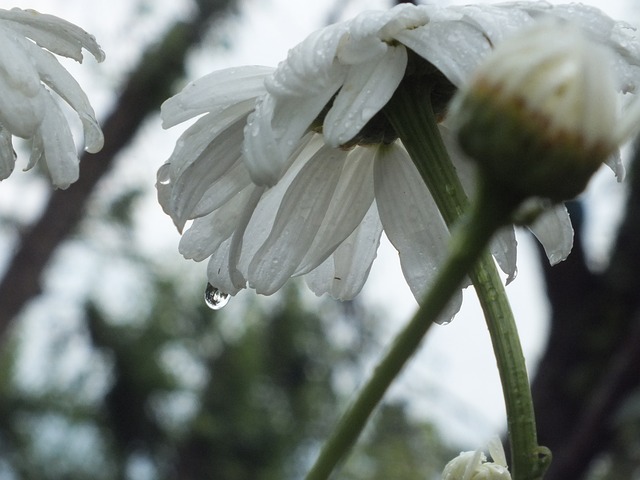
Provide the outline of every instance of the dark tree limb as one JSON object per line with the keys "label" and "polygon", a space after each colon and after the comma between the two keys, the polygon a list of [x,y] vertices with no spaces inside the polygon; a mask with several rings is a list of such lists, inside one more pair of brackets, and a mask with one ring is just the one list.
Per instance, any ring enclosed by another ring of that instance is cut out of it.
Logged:
{"label": "dark tree limb", "polygon": [[637,151],[628,181],[630,191],[624,219],[620,227],[610,263],[606,271],[599,275],[590,272],[586,265],[580,239],[580,215],[572,215],[576,231],[576,245],[568,260],[555,267],[545,266],[545,278],[552,311],[552,318],[549,342],[533,385],[540,442],[553,450],[554,459],[545,480],[576,480],[584,478],[592,460],[610,447],[612,420],[624,399],[640,384],[638,369],[640,358],[640,252],[637,245],[640,238],[640,155]]}
{"label": "dark tree limb", "polygon": [[97,154],[84,154],[81,159],[80,179],[66,190],[58,190],[53,192],[42,215],[21,238],[18,248],[0,284],[0,340],[4,339],[12,320],[22,309],[27,302],[41,292],[40,280],[44,269],[56,249],[73,231],[84,215],[84,208],[97,183],[112,167],[116,156],[136,135],[145,118],[158,110],[161,103],[173,93],[172,88],[177,80],[183,76],[185,59],[188,51],[199,42],[213,18],[225,13],[234,2],[230,0],[200,0],[198,4],[200,11],[191,22],[177,22],[167,33],[161,41],[146,52],[137,67],[131,74],[120,95],[113,111],[103,124],[105,147]]}

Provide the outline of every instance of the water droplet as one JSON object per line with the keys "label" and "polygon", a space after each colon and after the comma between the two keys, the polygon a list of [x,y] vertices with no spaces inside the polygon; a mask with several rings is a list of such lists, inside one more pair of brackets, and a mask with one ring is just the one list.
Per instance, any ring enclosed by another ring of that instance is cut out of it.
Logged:
{"label": "water droplet", "polygon": [[171,181],[171,163],[165,163],[158,169],[157,176],[157,180],[158,184],[163,185],[168,185]]}
{"label": "water droplet", "polygon": [[209,283],[208,283],[204,294],[204,298],[207,305],[210,309],[214,310],[218,310],[224,307],[228,302],[230,298],[230,295],[221,291]]}

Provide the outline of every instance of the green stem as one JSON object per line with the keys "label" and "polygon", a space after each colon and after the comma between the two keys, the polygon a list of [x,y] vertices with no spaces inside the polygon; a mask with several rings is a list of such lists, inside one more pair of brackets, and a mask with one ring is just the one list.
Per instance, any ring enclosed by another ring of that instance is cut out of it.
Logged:
{"label": "green stem", "polygon": [[[542,478],[551,457],[548,449],[538,446],[533,406],[525,363],[515,321],[500,277],[490,254],[483,250],[477,263],[469,272],[484,312],[498,366],[505,401],[511,450],[511,471],[514,480],[530,480]],[[408,79],[397,91],[393,98],[385,108],[385,113],[404,144],[435,200],[447,224],[451,227],[459,220],[469,203],[454,167],[443,143],[431,105],[429,87],[425,88],[425,82]],[[492,204],[493,212],[498,223],[507,223],[518,203],[517,199],[505,197],[502,191],[485,183],[480,186],[477,204],[486,206]]]}
{"label": "green stem", "polygon": [[387,389],[419,346],[425,334],[444,309],[454,293],[459,290],[465,276],[482,253],[497,227],[494,205],[481,204],[475,209],[464,229],[460,229],[454,237],[450,254],[447,260],[440,270],[433,285],[416,314],[397,336],[391,347],[340,421],[332,435],[327,441],[316,462],[306,477],[307,480],[325,480],[355,441],[365,425],[370,415],[382,398]]}

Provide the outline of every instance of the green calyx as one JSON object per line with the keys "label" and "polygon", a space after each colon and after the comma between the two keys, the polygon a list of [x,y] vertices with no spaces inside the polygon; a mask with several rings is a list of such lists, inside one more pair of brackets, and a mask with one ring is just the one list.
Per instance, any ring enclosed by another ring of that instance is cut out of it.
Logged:
{"label": "green calyx", "polygon": [[583,191],[591,177],[611,152],[611,146],[599,144],[589,145],[582,135],[564,130],[554,129],[549,118],[533,111],[518,97],[502,98],[495,88],[484,88],[476,83],[473,88],[457,99],[452,116],[457,133],[458,141],[463,151],[477,162],[482,172],[494,184],[505,191],[510,191],[515,198],[544,197],[556,202],[572,199]]}

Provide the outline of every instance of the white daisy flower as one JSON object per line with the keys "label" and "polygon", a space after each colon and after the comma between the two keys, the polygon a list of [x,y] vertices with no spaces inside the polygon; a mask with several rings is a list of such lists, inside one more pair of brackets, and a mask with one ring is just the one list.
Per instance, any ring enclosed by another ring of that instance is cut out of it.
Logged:
{"label": "white daisy flower", "polygon": [[[383,230],[398,251],[404,275],[416,298],[421,299],[448,252],[449,231],[426,186],[382,110],[406,76],[419,71],[429,72],[436,112],[444,118],[446,104],[457,87],[462,86],[488,52],[507,35],[543,15],[570,16],[602,44],[614,46],[625,92],[636,89],[639,49],[628,28],[609,19],[597,10],[576,5],[553,7],[545,3],[523,3],[451,7],[400,5],[386,12],[366,12],[349,21],[321,29],[296,46],[275,70],[264,67],[241,67],[213,73],[193,83],[163,105],[162,114],[165,129],[203,114],[181,137],[171,157],[158,172],[159,201],[181,231],[191,219],[195,220],[180,242],[181,254],[198,261],[209,259],[208,278],[213,288],[232,295],[248,286],[263,294],[273,294],[291,277],[304,276],[312,291],[342,299],[352,299],[362,288],[375,257]],[[571,249],[572,231],[566,209],[558,207],[548,212],[533,228],[553,263],[563,260]],[[511,278],[515,273],[515,240],[511,228],[494,242],[493,252],[502,268]],[[451,152],[463,184],[469,191],[475,186],[470,165],[457,159],[453,148]],[[458,309],[461,299],[458,295],[445,315],[449,317]],[[442,126],[443,139],[448,142],[448,130]]]}
{"label": "white daisy flower", "polygon": [[44,158],[54,186],[65,189],[78,178],[79,166],[78,154],[69,125],[56,97],[60,97],[77,112],[83,125],[85,150],[94,153],[103,147],[103,135],[87,97],[76,81],[58,61],[54,55],[60,55],[82,62],[82,48],[86,49],[99,61],[104,60],[104,54],[93,36],[76,26],[60,18],[30,10],[13,9],[0,11],[0,43],[4,46],[0,51],[0,180],[7,178],[13,170],[15,162],[15,154],[12,147],[12,135],[32,141],[31,154],[27,169],[31,168],[40,160]]}
{"label": "white daisy flower", "polygon": [[489,461],[483,452],[479,450],[475,451],[462,452],[445,466],[442,476],[442,480],[511,480],[511,476],[508,469],[503,448],[498,438],[494,438],[489,443],[489,452],[493,461]]}

